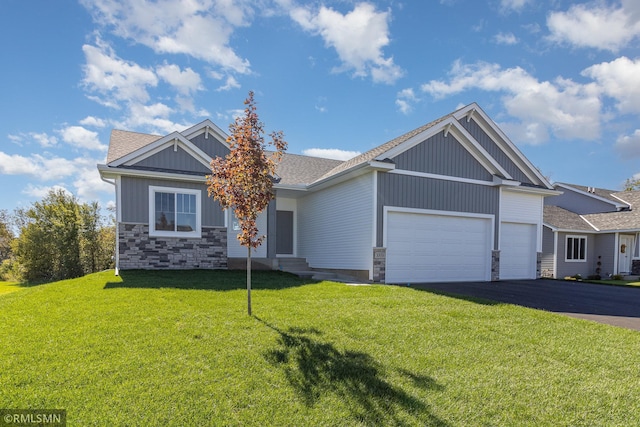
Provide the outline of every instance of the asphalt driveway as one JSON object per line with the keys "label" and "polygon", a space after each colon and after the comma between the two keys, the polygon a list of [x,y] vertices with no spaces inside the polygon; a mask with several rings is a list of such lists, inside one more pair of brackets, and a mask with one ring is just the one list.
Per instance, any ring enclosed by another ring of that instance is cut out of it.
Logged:
{"label": "asphalt driveway", "polygon": [[539,309],[640,331],[640,288],[625,287],[556,280],[539,280],[500,281],[496,282],[435,283],[415,284],[410,285],[415,288],[468,297],[474,297]]}

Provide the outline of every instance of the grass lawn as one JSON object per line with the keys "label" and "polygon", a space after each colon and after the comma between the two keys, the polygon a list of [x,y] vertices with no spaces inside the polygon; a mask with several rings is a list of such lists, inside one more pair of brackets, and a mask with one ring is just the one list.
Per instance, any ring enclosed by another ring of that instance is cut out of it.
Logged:
{"label": "grass lawn", "polygon": [[510,305],[460,299],[407,288],[388,286],[349,286],[332,282],[310,283],[281,272],[254,272],[253,317],[246,316],[245,272],[124,272],[120,278],[107,271],[77,279],[31,287],[0,296],[0,407],[66,409],[68,426],[114,425],[143,426],[269,425],[282,426],[426,425],[451,426],[640,426],[640,332],[618,328]]}
{"label": "grass lawn", "polygon": [[21,289],[20,284],[15,282],[1,281],[0,282],[0,295],[16,291]]}
{"label": "grass lawn", "polygon": [[640,287],[640,281],[635,281],[613,280],[588,280],[589,283],[593,283],[610,285],[619,286],[625,286]]}

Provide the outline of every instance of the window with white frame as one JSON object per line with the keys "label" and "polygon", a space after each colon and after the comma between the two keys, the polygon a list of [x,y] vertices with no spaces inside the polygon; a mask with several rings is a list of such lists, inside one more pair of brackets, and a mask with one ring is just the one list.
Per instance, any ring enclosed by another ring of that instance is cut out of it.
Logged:
{"label": "window with white frame", "polygon": [[574,236],[570,235],[566,237],[566,246],[565,261],[574,262],[586,262],[587,240],[586,236]]}
{"label": "window with white frame", "polygon": [[150,236],[178,237],[201,237],[201,191],[197,190],[177,188],[149,186],[149,200]]}

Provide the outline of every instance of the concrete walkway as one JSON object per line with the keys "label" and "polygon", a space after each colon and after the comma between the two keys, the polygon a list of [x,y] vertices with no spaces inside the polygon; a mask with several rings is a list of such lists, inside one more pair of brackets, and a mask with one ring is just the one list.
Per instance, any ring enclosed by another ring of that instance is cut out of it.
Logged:
{"label": "concrete walkway", "polygon": [[640,331],[640,288],[625,287],[556,280],[541,280],[527,280],[488,282],[440,283],[411,284],[411,287],[467,297],[475,297],[549,311],[575,317]]}

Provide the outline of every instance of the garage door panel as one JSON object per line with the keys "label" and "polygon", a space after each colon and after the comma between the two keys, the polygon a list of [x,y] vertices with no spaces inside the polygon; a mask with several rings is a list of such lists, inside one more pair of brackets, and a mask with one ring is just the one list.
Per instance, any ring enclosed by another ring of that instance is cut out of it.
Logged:
{"label": "garage door panel", "polygon": [[401,212],[389,212],[387,218],[387,251],[386,282],[395,283],[441,281],[488,280],[490,266],[491,218],[467,217]]}
{"label": "garage door panel", "polygon": [[507,223],[502,223],[501,228],[500,261],[500,279],[534,279],[536,276],[536,233],[537,227],[533,224]]}

